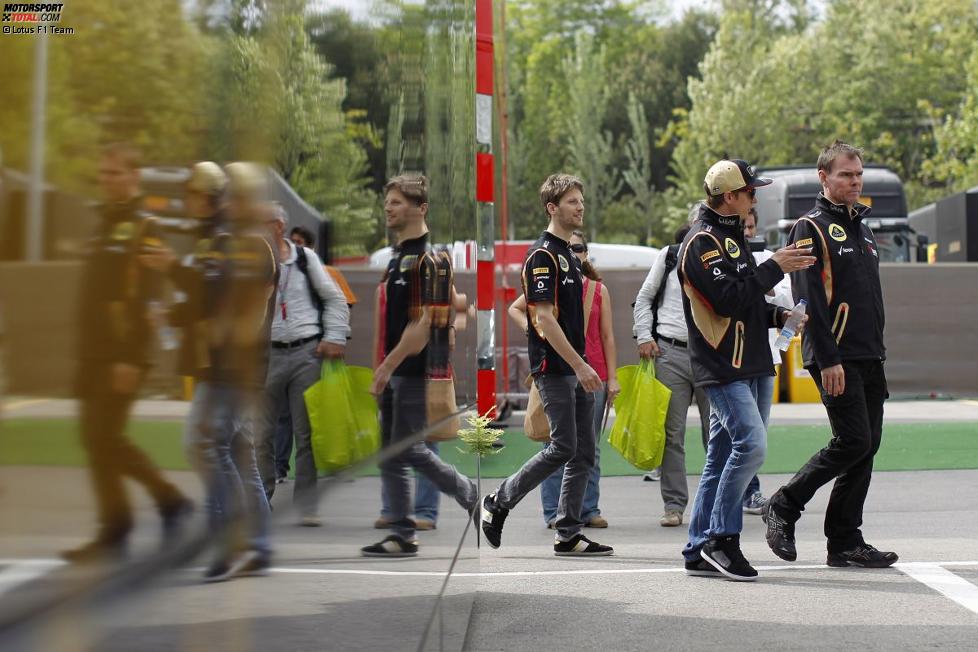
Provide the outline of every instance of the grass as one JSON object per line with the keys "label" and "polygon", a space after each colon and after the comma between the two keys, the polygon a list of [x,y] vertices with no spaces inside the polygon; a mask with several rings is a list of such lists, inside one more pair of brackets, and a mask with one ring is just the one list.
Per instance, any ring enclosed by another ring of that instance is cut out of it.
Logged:
{"label": "grass", "polygon": [[[876,458],[875,469],[880,471],[978,468],[978,423],[935,423],[931,424],[893,424],[885,427],[882,447]],[[11,419],[0,423],[0,465],[81,466],[85,464],[85,454],[79,440],[75,422],[68,419]],[[792,473],[829,440],[830,432],[827,425],[773,426],[769,434],[768,456],[761,473]],[[182,423],[173,421],[142,421],[131,422],[129,430],[131,439],[163,469],[189,470],[182,448]],[[503,477],[510,474],[540,449],[540,444],[528,440],[520,430],[509,430],[502,438],[506,445],[502,452],[483,459],[482,472],[484,477]],[[636,475],[640,473],[611,448],[605,438],[601,443],[602,476]],[[475,475],[475,459],[457,450],[461,444],[457,441],[441,442],[441,456],[467,475]],[[687,433],[687,472],[697,474],[701,471],[704,457],[698,428],[688,428]],[[377,475],[377,469],[367,469],[362,475]]]}

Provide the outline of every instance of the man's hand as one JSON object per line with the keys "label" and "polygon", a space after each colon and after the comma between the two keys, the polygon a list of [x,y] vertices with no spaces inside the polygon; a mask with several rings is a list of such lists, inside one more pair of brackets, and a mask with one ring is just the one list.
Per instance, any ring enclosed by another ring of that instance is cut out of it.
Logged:
{"label": "man's hand", "polygon": [[616,377],[610,377],[607,384],[607,399],[609,403],[613,403],[614,400],[619,393],[620,393],[621,389]]}
{"label": "man's hand", "polygon": [[163,273],[167,273],[177,260],[176,254],[172,250],[167,247],[162,247],[150,253],[139,254],[138,259],[141,265],[155,271]]}
{"label": "man's hand", "polygon": [[806,269],[816,262],[815,257],[811,255],[812,249],[797,249],[793,244],[776,251],[771,257],[779,266],[785,274]]}
{"label": "man's hand", "polygon": [[638,345],[638,352],[641,359],[650,359],[659,357],[662,353],[654,340],[653,340]]}
{"label": "man's hand", "polygon": [[580,383],[585,391],[591,393],[595,392],[601,389],[603,384],[600,378],[593,368],[585,363],[581,363],[574,371]]}
{"label": "man's hand", "polygon": [[111,386],[114,393],[128,395],[135,393],[138,388],[142,373],[141,367],[125,363],[115,363],[111,369]]}
{"label": "man's hand", "polygon": [[809,319],[809,315],[805,314],[802,319],[798,326],[796,331],[796,335],[801,335],[804,331],[807,323]]}
{"label": "man's hand", "polygon": [[845,387],[845,378],[843,366],[840,363],[831,367],[821,370],[822,385],[827,394],[834,397],[843,394]]}
{"label": "man's hand", "polygon": [[345,346],[330,342],[322,341],[317,345],[316,352],[316,356],[320,358],[333,359],[342,359],[345,355]]}
{"label": "man's hand", "polygon": [[386,363],[381,363],[374,372],[373,380],[370,389],[370,393],[376,397],[381,395],[388,384],[393,371]]}

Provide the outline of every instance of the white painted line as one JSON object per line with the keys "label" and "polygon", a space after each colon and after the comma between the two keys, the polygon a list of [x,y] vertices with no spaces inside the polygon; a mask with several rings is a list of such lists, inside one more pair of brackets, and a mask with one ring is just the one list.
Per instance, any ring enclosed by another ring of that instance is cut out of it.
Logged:
{"label": "white painted line", "polygon": [[911,565],[897,565],[900,571],[948,598],[974,613],[978,614],[978,587],[962,578],[936,564],[921,564]]}
{"label": "white painted line", "polygon": [[[528,571],[464,572],[454,573],[453,576],[462,578],[483,577],[521,577],[587,575],[613,575],[679,573],[685,572],[683,567],[645,567],[641,568],[602,568]],[[352,575],[402,577],[444,577],[445,571],[375,570],[331,568],[274,567],[269,570],[274,573],[289,574]],[[45,572],[66,563],[60,560],[51,558],[0,559],[0,565],[43,568]],[[893,566],[907,573],[912,570],[938,568],[946,566],[978,566],[978,561],[938,561],[936,562],[901,562]],[[754,567],[759,571],[820,570],[830,568],[823,564],[786,564]],[[203,567],[186,569],[192,572],[203,571]],[[412,559],[395,559],[399,563],[408,563]],[[424,558],[413,558],[419,562]],[[13,569],[7,569],[6,573]]]}
{"label": "white painted line", "polygon": [[16,400],[8,402],[3,405],[4,410],[14,410],[35,405],[51,402],[51,399],[25,399],[23,400]]}
{"label": "white painted line", "polygon": [[6,566],[9,562],[9,567],[0,571],[0,596],[10,591],[19,585],[26,583],[43,576],[66,563],[59,560],[29,560],[0,560]]}

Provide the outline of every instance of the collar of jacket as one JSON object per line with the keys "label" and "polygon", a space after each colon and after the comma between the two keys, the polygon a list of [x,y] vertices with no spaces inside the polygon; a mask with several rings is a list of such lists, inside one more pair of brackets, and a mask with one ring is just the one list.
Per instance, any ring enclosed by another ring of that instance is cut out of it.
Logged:
{"label": "collar of jacket", "polygon": [[395,255],[404,254],[419,254],[426,251],[429,237],[429,232],[425,232],[424,234],[418,237],[405,240],[397,244],[393,249]]}
{"label": "collar of jacket", "polygon": [[836,204],[832,202],[825,197],[824,193],[820,192],[816,199],[816,208],[831,216],[838,218],[843,218],[850,217],[854,221],[858,222],[868,215],[872,209],[868,206],[857,202],[853,207],[853,212],[851,216],[847,208],[844,204]]}
{"label": "collar of jacket", "polygon": [[141,213],[143,199],[142,195],[137,195],[124,202],[114,203],[106,202],[99,204],[99,209],[104,221],[113,224],[132,219]]}
{"label": "collar of jacket", "polygon": [[709,225],[739,234],[743,234],[743,224],[738,215],[726,216],[718,213],[712,209],[705,203],[701,203],[698,219]]}

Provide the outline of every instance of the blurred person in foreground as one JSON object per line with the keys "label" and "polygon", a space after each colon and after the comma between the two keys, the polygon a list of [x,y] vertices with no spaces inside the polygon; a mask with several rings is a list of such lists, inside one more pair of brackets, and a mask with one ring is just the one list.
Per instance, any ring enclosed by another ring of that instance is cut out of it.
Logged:
{"label": "blurred person in foreground", "polygon": [[78,373],[76,387],[80,402],[80,431],[88,462],[97,505],[99,528],[93,541],[61,554],[71,563],[119,559],[125,556],[127,539],[133,525],[132,510],[123,481],[127,477],[143,485],[152,496],[162,520],[164,546],[175,538],[192,509],[192,503],[170,482],[166,480],[147,455],[124,435],[130,411],[150,366],[154,336],[154,307],[161,291],[161,276],[140,261],[140,253],[157,251],[162,245],[156,219],[142,210],[139,189],[140,153],[130,144],[116,143],[104,148],[98,168],[98,181],[104,201],[98,209],[102,220],[89,244],[83,267],[80,293]]}
{"label": "blurred person in foreground", "polygon": [[268,299],[276,271],[270,248],[263,238],[264,216],[260,202],[263,186],[260,168],[242,162],[227,166],[234,179],[229,192],[229,176],[216,164],[205,160],[194,165],[185,188],[185,204],[188,216],[198,221],[197,241],[191,254],[180,263],[171,250],[144,256],[145,263],[166,273],[187,299],[171,310],[171,323],[184,329],[179,359],[180,372],[194,378],[194,391],[185,429],[184,442],[187,458],[200,475],[207,493],[210,526],[219,536],[214,560],[204,573],[205,582],[222,581],[238,575],[263,574],[270,564],[269,508],[256,467],[252,442],[252,412],[256,398],[257,378],[263,368],[262,354],[267,343]]}

